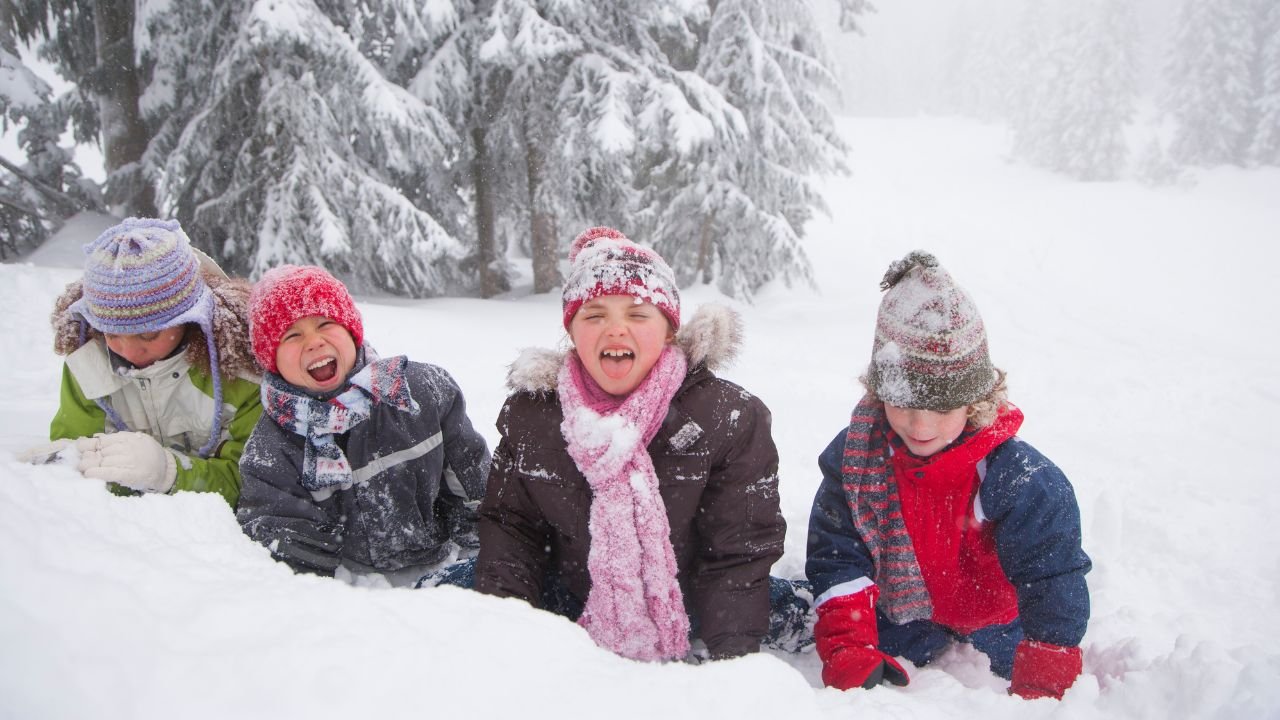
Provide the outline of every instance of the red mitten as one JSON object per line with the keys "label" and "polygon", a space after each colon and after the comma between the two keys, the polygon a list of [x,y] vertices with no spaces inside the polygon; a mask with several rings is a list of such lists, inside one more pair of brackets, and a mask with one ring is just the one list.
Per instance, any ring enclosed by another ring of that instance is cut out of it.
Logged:
{"label": "red mitten", "polygon": [[1019,643],[1015,652],[1010,693],[1029,699],[1048,697],[1060,699],[1067,688],[1071,686],[1082,671],[1082,653],[1079,647],[1066,647],[1025,639]]}
{"label": "red mitten", "polygon": [[895,659],[877,650],[878,634],[874,607],[879,590],[872,586],[860,592],[830,599],[818,607],[815,637],[818,654],[823,663],[822,678],[826,686],[844,690],[856,687],[870,688],[885,680],[900,686],[908,684],[908,675]]}

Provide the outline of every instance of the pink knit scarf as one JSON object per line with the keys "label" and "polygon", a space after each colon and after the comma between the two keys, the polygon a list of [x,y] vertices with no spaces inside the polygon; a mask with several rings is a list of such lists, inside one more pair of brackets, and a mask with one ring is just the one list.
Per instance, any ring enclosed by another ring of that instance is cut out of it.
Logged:
{"label": "pink knit scarf", "polygon": [[592,586],[579,621],[597,644],[627,658],[649,661],[676,659],[688,654],[689,623],[677,577],[677,566],[670,538],[670,527],[652,460],[646,449],[667,415],[670,402],[686,376],[687,361],[681,349],[668,345],[643,382],[622,400],[606,394],[589,376],[575,352],[570,352],[558,375],[558,393],[564,416],[561,428],[569,454],[591,487],[589,570]]}

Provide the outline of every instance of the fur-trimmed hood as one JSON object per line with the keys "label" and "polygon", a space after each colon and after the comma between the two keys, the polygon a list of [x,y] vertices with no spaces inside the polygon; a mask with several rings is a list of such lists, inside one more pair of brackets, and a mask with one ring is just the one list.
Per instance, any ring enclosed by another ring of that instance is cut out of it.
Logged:
{"label": "fur-trimmed hood", "polygon": [[[226,277],[217,268],[201,267],[201,276],[214,295],[213,327],[221,372],[225,377],[242,377],[257,382],[262,373],[251,353],[248,322],[248,302],[251,285],[247,280]],[[68,310],[70,306],[83,296],[82,280],[76,280],[69,284],[57,299],[51,318],[54,335],[54,352],[61,356],[67,356],[80,347],[81,318]],[[203,331],[193,325],[188,329],[186,359],[190,365],[208,371],[209,363]],[[87,325],[86,339],[101,337],[101,333]]]}
{"label": "fur-trimmed hood", "polygon": [[[676,342],[686,354],[690,371],[702,365],[714,372],[730,365],[737,356],[743,337],[743,328],[740,313],[726,306],[717,304],[701,305],[691,319],[683,324],[676,337]],[[540,393],[556,389],[558,373],[568,351],[545,348],[524,348],[510,366],[507,378],[508,387],[511,391]]]}

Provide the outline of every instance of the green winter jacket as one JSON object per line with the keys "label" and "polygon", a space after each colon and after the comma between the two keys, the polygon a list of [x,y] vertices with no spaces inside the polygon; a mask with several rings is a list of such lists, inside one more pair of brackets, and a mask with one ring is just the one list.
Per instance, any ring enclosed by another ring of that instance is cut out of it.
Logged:
{"label": "green winter jacket", "polygon": [[[108,424],[106,414],[94,400],[103,400],[117,412],[130,430],[148,434],[177,455],[177,473],[173,490],[218,492],[234,507],[240,495],[239,459],[245,443],[262,412],[259,385],[253,379],[239,377],[223,380],[222,442],[208,459],[199,457],[198,450],[208,441],[213,411],[213,385],[211,375],[189,365],[184,352],[144,368],[114,372],[103,340],[94,338],[66,357],[61,386],[60,406],[50,426],[50,439],[77,438],[116,430]],[[113,486],[113,492],[128,494],[130,491]]]}

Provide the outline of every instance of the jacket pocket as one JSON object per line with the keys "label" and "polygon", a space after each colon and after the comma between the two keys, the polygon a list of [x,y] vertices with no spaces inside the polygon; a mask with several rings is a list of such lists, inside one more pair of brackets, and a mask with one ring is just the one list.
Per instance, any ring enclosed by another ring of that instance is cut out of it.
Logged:
{"label": "jacket pocket", "polygon": [[710,473],[710,461],[707,453],[694,453],[690,454],[670,454],[654,459],[655,469],[658,475],[660,490],[672,528],[684,527],[693,522],[698,512]]}

